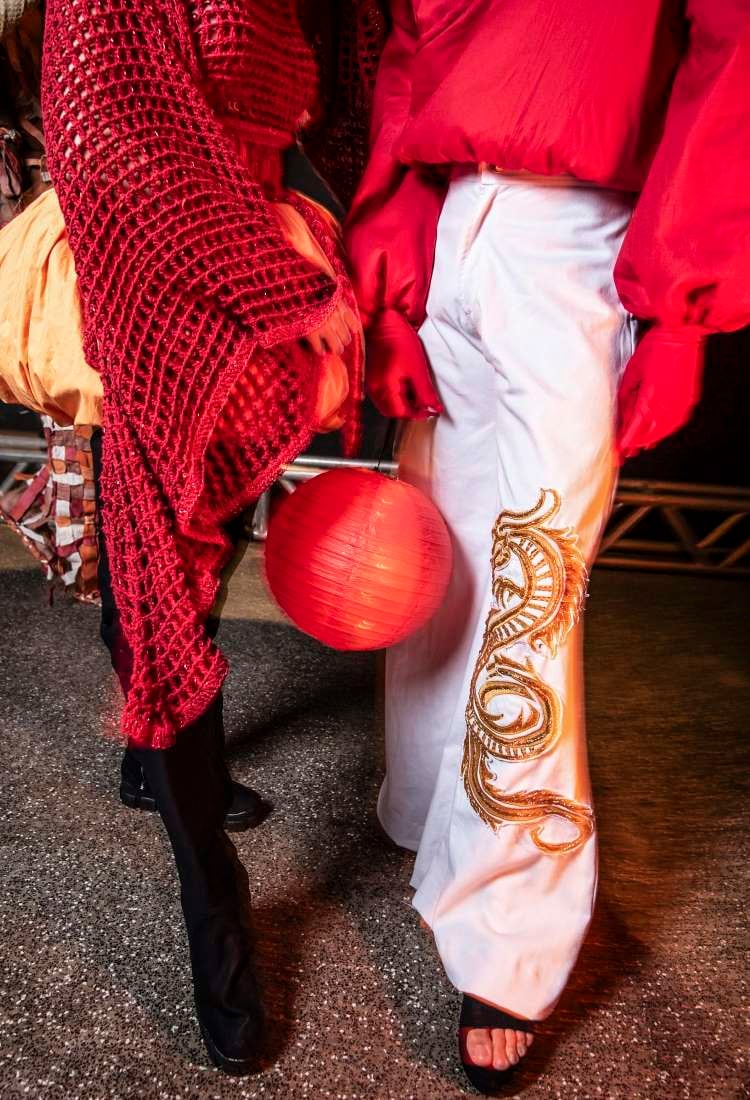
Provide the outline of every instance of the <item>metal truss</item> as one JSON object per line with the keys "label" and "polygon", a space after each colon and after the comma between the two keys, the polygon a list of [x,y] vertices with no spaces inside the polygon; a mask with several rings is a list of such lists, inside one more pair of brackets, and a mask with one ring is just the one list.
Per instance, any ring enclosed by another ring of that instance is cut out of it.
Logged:
{"label": "metal truss", "polygon": [[35,472],[47,461],[47,445],[45,439],[33,433],[24,431],[2,431],[0,435],[0,462],[9,462],[13,464],[10,470],[0,482],[0,495],[10,490],[14,485],[19,475],[28,472]]}
{"label": "metal truss", "polygon": [[698,573],[736,577],[750,575],[750,488],[622,479],[619,485],[613,513],[603,539],[597,564],[606,567],[669,572]]}
{"label": "metal truss", "polygon": [[[706,574],[734,577],[750,577],[750,488],[622,479],[619,484],[612,516],[604,534],[597,565],[610,568]],[[397,471],[396,463],[302,456],[286,468],[273,491],[291,492],[297,484],[329,469],[346,467],[374,469],[393,476]],[[0,461],[11,461],[15,465],[0,487],[0,491],[6,490],[17,473],[39,468],[47,458],[45,440],[26,432],[0,432]],[[267,534],[271,496],[269,491],[257,503],[251,532],[256,540],[263,541]]]}
{"label": "metal truss", "polygon": [[375,470],[391,476],[396,476],[398,468],[397,463],[390,461],[372,461],[337,458],[320,458],[313,456],[302,456],[293,463],[284,467],[284,471],[273,489],[263,495],[256,504],[251,530],[253,538],[257,541],[264,541],[267,534],[272,494],[277,487],[287,492],[292,492],[298,484],[331,469],[350,468]]}
{"label": "metal truss", "polygon": [[[602,567],[670,572],[705,573],[727,576],[750,576],[750,489],[745,488],[623,479],[619,484],[612,516],[603,539],[597,564]],[[297,484],[329,469],[348,466],[375,469],[395,476],[397,463],[359,462],[355,460],[325,459],[305,456],[286,468],[277,486],[290,493]],[[271,497],[269,492],[258,502],[252,528],[254,538],[260,541],[266,538]]]}

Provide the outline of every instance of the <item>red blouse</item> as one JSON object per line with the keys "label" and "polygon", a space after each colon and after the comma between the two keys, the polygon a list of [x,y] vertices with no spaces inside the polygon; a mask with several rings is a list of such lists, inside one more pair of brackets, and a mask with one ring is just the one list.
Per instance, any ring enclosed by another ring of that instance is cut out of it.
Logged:
{"label": "red blouse", "polygon": [[627,4],[586,0],[392,0],[394,27],[383,57],[377,83],[371,161],[353,208],[348,233],[361,305],[371,324],[383,309],[396,309],[417,326],[423,318],[444,187],[419,166],[487,162],[509,169],[549,175],[565,175],[640,194],[615,272],[623,303],[634,315],[678,328],[690,344],[700,332],[742,328],[750,319],[750,0],[627,0]]}

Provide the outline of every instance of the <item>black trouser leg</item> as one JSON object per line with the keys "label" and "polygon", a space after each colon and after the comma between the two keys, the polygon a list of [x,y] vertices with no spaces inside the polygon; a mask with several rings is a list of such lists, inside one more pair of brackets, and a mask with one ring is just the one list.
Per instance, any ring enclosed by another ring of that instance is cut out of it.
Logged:
{"label": "black trouser leg", "polygon": [[[218,722],[212,723],[212,740],[221,763],[224,784],[230,807],[225,820],[225,827],[233,831],[241,831],[262,824],[273,806],[252,788],[233,781],[225,762],[224,748],[223,701],[219,694]],[[112,590],[110,567],[104,542],[99,529],[99,580],[102,602],[101,635],[109,650],[113,666],[121,684],[124,694],[128,692],[132,669],[132,655],[123,634]],[[120,798],[130,808],[156,811],[156,797],[145,772],[129,747],[124,753],[121,766]],[[247,542],[245,516],[239,516],[227,526],[227,533],[235,548],[235,556],[222,578],[222,587],[216,610],[206,623],[206,630],[210,637],[214,637],[220,625],[219,613],[225,597],[229,576],[240,560]],[[100,487],[102,432],[97,430],[92,437],[92,448],[97,496],[101,505]]]}
{"label": "black trouser leg", "polygon": [[203,1033],[213,1058],[228,1072],[245,1072],[251,1068],[260,1037],[262,1014],[252,958],[247,877],[222,826],[229,799],[217,736],[220,703],[216,702],[196,723],[181,732],[175,745],[167,750],[130,749],[143,768],[155,797],[173,849],[180,881],[182,906],[189,938],[196,1005]]}
{"label": "black trouser leg", "polygon": [[124,694],[128,692],[132,670],[132,655],[121,630],[119,622],[119,615],[113,595],[109,562],[101,527],[101,504],[102,430],[97,428],[92,434],[91,443],[95,488],[97,500],[98,577],[102,608],[100,628],[101,637],[109,652],[113,667],[118,677]]}
{"label": "black trouser leg", "polygon": [[[251,952],[247,877],[222,826],[231,798],[231,781],[223,756],[222,701],[220,695],[198,720],[180,733],[174,746],[166,750],[139,749],[131,745],[125,755],[122,772],[134,767],[143,771],[168,834],[180,879],[182,906],[189,939],[196,1005],[203,1034],[213,1060],[227,1072],[241,1074],[256,1069],[258,1041],[262,1018]],[[124,691],[128,689],[131,670],[130,652],[120,630],[104,541],[100,539],[100,583],[102,594],[102,636]],[[101,432],[91,439],[98,485],[101,466]]]}
{"label": "black trouser leg", "polygon": [[[118,677],[124,694],[128,692],[132,671],[132,655],[120,625],[119,614],[113,595],[110,566],[100,523],[98,530],[99,541],[98,576],[102,607],[100,634],[109,651],[113,667]],[[130,747],[124,753],[121,768],[122,777],[121,796],[128,806],[156,810],[155,796],[145,773]],[[100,516],[101,498],[102,431],[98,429],[93,433],[91,442],[97,501]],[[231,777],[224,761],[224,740],[223,717],[220,728],[216,730],[216,723],[211,722],[211,742],[214,747],[218,742],[226,797],[231,798]],[[209,622],[208,631],[213,637],[220,623],[217,619]],[[220,717],[224,711],[220,703]]]}

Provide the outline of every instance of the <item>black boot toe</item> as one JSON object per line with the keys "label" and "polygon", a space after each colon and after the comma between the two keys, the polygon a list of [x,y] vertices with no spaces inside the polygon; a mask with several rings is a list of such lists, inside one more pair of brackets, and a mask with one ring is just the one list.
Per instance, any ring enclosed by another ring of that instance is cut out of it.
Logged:
{"label": "black boot toe", "polygon": [[210,1011],[204,1010],[199,1015],[199,1025],[202,1037],[210,1058],[214,1065],[223,1072],[233,1076],[246,1076],[259,1073],[263,1069],[260,1049],[260,1036],[256,1021],[249,1018],[239,1021],[229,1034],[224,1016],[220,1020],[213,1019]]}
{"label": "black boot toe", "polygon": [[126,750],[122,758],[121,769],[120,798],[123,804],[130,808],[153,812],[157,809],[156,800],[145,776],[143,769],[138,761],[129,750]]}
{"label": "black boot toe", "polygon": [[[262,797],[256,790],[232,780],[230,796],[231,800],[224,819],[224,828],[231,832],[238,832],[257,827],[264,822],[273,810],[273,804]],[[154,812],[158,809],[157,803],[141,765],[135,758],[132,752],[128,750],[124,754],[121,767],[120,799],[128,808]]]}
{"label": "black boot toe", "polygon": [[232,781],[231,787],[232,799],[224,819],[224,828],[228,831],[242,831],[259,826],[269,815],[273,809],[273,804],[266,800],[255,790],[236,781]]}

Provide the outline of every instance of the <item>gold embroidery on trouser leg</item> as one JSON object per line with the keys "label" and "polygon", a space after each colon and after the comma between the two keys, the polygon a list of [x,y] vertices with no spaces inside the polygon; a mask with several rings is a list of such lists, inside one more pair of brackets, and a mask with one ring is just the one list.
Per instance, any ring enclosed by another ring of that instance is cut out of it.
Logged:
{"label": "gold embroidery on trouser leg", "polygon": [[[537,652],[546,651],[553,658],[579,618],[588,579],[585,562],[578,547],[575,531],[547,526],[561,508],[557,492],[543,489],[535,507],[526,513],[503,512],[494,527],[492,564],[494,604],[487,618],[483,644],[473,676],[467,710],[467,729],[462,766],[464,784],[472,809],[493,829],[507,823],[535,826],[530,835],[542,852],[557,853],[574,850],[585,842],[594,830],[592,808],[547,790],[508,793],[497,787],[491,761],[518,762],[535,759],[553,747],[560,735],[563,706],[556,692],[537,675],[530,658],[523,665],[506,654],[507,648],[523,640]],[[545,841],[542,835],[545,822],[551,817],[565,819],[578,830],[572,840],[554,843]],[[509,716],[499,709],[506,697],[516,703]]]}

